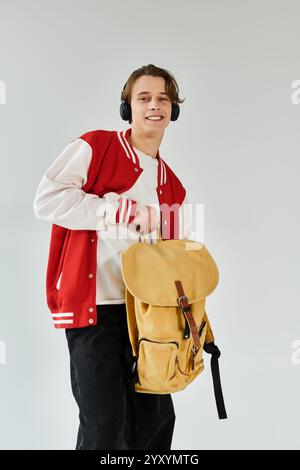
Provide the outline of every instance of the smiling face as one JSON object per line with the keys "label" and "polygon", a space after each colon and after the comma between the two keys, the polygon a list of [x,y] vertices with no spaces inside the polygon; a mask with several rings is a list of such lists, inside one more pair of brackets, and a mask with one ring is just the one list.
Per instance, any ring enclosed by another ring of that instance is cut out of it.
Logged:
{"label": "smiling face", "polygon": [[[132,118],[132,126],[140,130],[154,135],[158,133],[161,134],[169,124],[172,110],[172,103],[165,90],[165,79],[162,77],[143,75],[136,80],[132,88],[131,102]],[[150,120],[146,118],[150,116],[162,116],[162,118],[158,120]]]}

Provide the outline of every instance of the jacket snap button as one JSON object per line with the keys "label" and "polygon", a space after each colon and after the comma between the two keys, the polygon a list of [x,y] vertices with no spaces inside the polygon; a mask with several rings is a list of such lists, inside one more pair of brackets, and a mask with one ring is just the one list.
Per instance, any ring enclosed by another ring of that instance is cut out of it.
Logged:
{"label": "jacket snap button", "polygon": [[93,312],[94,309],[91,307],[89,308],[89,312]]}
{"label": "jacket snap button", "polygon": [[91,274],[88,274],[88,277],[91,278],[93,277],[93,274],[89,273]]}
{"label": "jacket snap button", "polygon": [[93,319],[89,319],[89,323],[91,324],[95,322],[94,321]]}
{"label": "jacket snap button", "polygon": [[91,242],[94,242],[94,238],[93,239],[92,237]]}
{"label": "jacket snap button", "polygon": [[162,194],[162,190],[160,190],[160,194]]}
{"label": "jacket snap button", "polygon": [[138,172],[139,171],[137,167],[135,167],[134,170],[136,172]]}

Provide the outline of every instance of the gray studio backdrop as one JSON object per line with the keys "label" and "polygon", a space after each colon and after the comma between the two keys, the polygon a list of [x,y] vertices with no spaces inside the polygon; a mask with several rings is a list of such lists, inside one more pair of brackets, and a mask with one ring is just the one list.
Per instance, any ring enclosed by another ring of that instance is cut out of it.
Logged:
{"label": "gray studio backdrop", "polygon": [[299,28],[300,4],[296,1],[198,1],[165,0],[161,2],[80,0],[2,1],[0,5],[0,98],[1,210],[0,431],[0,449],[74,449],[79,415],[70,387],[68,350],[63,330],[54,330],[46,302],[45,280],[51,225],[34,217],[32,206],[35,191],[43,173],[68,142],[90,129],[123,129],[129,126],[119,116],[120,92],[129,74],[138,67],[150,63],[166,68],[174,74],[180,86],[180,96],[186,98],[178,121],[170,122],[160,149],[162,156],[180,177],[189,192],[191,202],[205,205],[205,243],[217,262],[220,273],[219,285],[207,302],[207,308],[221,351],[221,376],[229,420],[219,421],[215,407],[209,364],[209,356],[205,355],[206,369],[187,389],[172,395],[177,415],[172,449],[299,449],[300,324],[299,319],[299,201],[300,81]]}

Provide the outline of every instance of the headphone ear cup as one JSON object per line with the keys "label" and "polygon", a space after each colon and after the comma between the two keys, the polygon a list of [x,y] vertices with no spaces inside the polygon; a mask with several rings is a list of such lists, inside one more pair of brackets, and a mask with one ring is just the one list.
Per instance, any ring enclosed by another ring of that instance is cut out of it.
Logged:
{"label": "headphone ear cup", "polygon": [[179,103],[172,103],[172,107],[171,116],[170,120],[172,121],[176,121],[178,119],[180,112],[180,108],[178,104]]}
{"label": "headphone ear cup", "polygon": [[123,101],[122,101],[120,105],[120,115],[123,120],[128,121],[131,119],[131,107],[127,102]]}

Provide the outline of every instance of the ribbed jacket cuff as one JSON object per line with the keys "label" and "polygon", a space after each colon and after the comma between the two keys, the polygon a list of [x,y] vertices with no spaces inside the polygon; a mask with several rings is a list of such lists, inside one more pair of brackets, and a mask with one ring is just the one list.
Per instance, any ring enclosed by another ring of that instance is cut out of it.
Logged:
{"label": "ribbed jacket cuff", "polygon": [[117,209],[115,223],[132,223],[136,215],[137,205],[137,201],[121,197],[119,199],[118,211]]}

